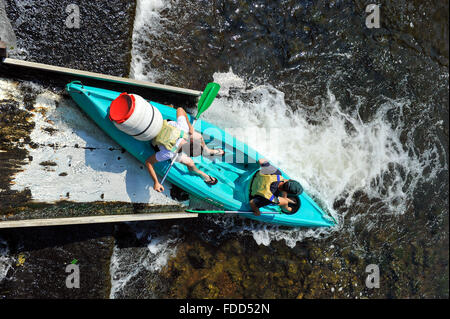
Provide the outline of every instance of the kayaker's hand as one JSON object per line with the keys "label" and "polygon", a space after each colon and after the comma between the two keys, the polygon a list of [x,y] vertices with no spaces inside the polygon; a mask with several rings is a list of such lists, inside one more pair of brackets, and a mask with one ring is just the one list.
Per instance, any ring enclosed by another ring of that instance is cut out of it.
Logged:
{"label": "kayaker's hand", "polygon": [[189,134],[192,139],[194,132],[194,128],[191,126],[189,129]]}
{"label": "kayaker's hand", "polygon": [[295,204],[297,203],[293,200],[289,198],[287,198],[288,203],[291,204]]}
{"label": "kayaker's hand", "polygon": [[164,191],[164,187],[159,183],[155,183],[153,188],[158,192],[162,192]]}

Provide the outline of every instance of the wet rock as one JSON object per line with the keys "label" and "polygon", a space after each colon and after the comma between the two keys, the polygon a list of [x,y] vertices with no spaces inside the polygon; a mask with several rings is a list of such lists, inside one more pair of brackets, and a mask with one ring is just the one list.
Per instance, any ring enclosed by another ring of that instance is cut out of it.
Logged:
{"label": "wet rock", "polygon": [[197,269],[200,268],[204,268],[206,263],[204,259],[197,251],[193,249],[189,249],[186,254],[189,261],[192,266]]}

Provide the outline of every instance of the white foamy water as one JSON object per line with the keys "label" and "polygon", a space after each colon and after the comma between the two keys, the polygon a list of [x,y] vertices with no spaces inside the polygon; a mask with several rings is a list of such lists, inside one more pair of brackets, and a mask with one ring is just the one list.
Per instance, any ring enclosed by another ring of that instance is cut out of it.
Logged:
{"label": "white foamy water", "polygon": [[[25,49],[17,47],[17,38],[14,32],[11,22],[8,18],[6,12],[6,5],[4,0],[0,0],[0,39],[7,44],[8,56],[19,59],[25,59],[28,53]],[[21,24],[25,22],[21,16],[17,21],[13,21],[16,28]],[[25,10],[24,8],[24,4],[20,2],[16,1],[15,4],[21,7]]]}
{"label": "white foamy water", "polygon": [[4,0],[0,0],[0,39],[7,44],[9,48],[13,47],[14,48],[17,44],[17,40],[9,20],[7,17],[6,13]]}
{"label": "white foamy water", "polygon": [[149,39],[152,38],[158,38],[158,35],[162,32],[161,19],[159,12],[170,5],[169,0],[137,0],[136,10],[132,40],[132,57],[130,71],[130,77],[141,80],[156,82],[160,76],[159,71],[151,69],[149,57],[144,54],[151,51],[154,56],[165,54],[164,52],[160,52],[154,47],[152,47],[152,43]]}
{"label": "white foamy water", "polygon": [[8,271],[12,268],[15,261],[13,257],[9,256],[9,248],[7,242],[1,238],[0,239],[0,282],[1,284],[3,280],[7,279]]}
{"label": "white foamy water", "polygon": [[[40,146],[36,148],[25,146],[33,160],[22,167],[22,171],[16,174],[11,188],[20,191],[26,188],[30,189],[32,197],[35,201],[50,202],[66,199],[77,202],[104,201],[121,201],[139,203],[173,204],[177,203],[169,197],[169,187],[166,187],[165,193],[159,193],[153,190],[153,183],[145,167],[128,153],[122,153],[122,149],[89,119],[85,116],[73,101],[62,97],[33,84],[28,83],[32,90],[38,93],[32,111],[35,126],[30,136],[32,141]],[[0,80],[0,99],[9,98],[18,101],[23,108],[23,98],[20,94],[20,89],[13,82]]]}
{"label": "white foamy water", "polygon": [[[284,93],[268,85],[254,87],[246,92],[243,88],[242,80],[238,79],[235,86],[247,95],[245,99],[223,97],[216,100],[203,118],[225,129],[247,143],[269,159],[276,165],[284,169],[291,177],[299,180],[311,194],[321,199],[331,211],[334,200],[347,193],[349,199],[357,190],[363,190],[370,196],[384,198],[389,201],[406,195],[406,191],[399,187],[393,188],[384,196],[379,189],[370,185],[373,180],[387,171],[390,164],[397,164],[408,169],[410,174],[418,177],[427,163],[422,163],[420,158],[408,155],[408,150],[404,148],[400,140],[401,127],[392,128],[385,117],[389,110],[395,109],[400,113],[408,101],[390,101],[380,106],[372,121],[364,124],[357,115],[343,112],[331,91],[327,91],[328,99],[321,107],[322,111],[312,124],[308,119],[313,115],[303,108],[293,112],[284,99]],[[229,73],[215,73],[214,80],[220,84],[226,83],[224,92],[228,92],[236,75]],[[399,205],[392,210],[399,213],[406,207]],[[356,111],[360,105],[355,105]]]}
{"label": "white foamy water", "polygon": [[[397,112],[400,118],[404,108],[409,106],[408,101],[387,101],[379,107],[372,120],[364,123],[358,116],[359,105],[355,105],[355,112],[351,114],[344,112],[332,92],[327,92],[328,99],[321,106],[322,110],[315,116],[303,108],[295,112],[285,103],[284,93],[268,85],[258,86],[245,90],[244,82],[231,72],[214,74],[214,81],[222,85],[221,95],[203,115],[204,119],[223,128],[258,151],[288,173],[291,177],[301,182],[307,192],[315,198],[318,203],[342,223],[345,212],[337,212],[333,210],[333,204],[336,200],[344,198],[347,205],[352,205],[353,194],[358,191],[363,191],[370,198],[380,199],[384,204],[383,214],[402,214],[410,203],[413,191],[425,168],[436,165],[437,157],[432,156],[433,150],[426,154],[419,156],[411,152],[414,148],[412,144],[404,146],[400,140],[402,125],[393,128],[386,117],[389,111]],[[235,226],[231,219],[214,216],[214,220],[228,231],[238,232],[251,231],[257,243],[268,245],[273,240],[285,240],[288,245],[293,246],[306,237],[318,237],[330,231],[325,229],[309,230],[300,229],[282,230],[275,226],[247,223],[243,226]],[[387,173],[394,176],[389,183],[383,182],[383,178]],[[227,97],[230,88],[234,88],[239,94]],[[371,212],[360,212],[362,216]],[[334,229],[341,229],[342,224]],[[306,119],[314,119],[313,123]]]}
{"label": "white foamy water", "polygon": [[[110,264],[111,284],[110,298],[128,298],[128,294],[127,289],[133,289],[133,281],[142,278],[147,278],[146,273],[151,277],[162,269],[170,258],[176,254],[177,244],[180,240],[177,231],[176,225],[167,231],[163,231],[158,228],[158,223],[146,223],[145,230],[135,224],[129,224],[130,227],[134,227],[135,234],[138,240],[145,240],[147,243],[146,247],[119,248],[116,244],[114,249]],[[151,296],[139,296],[135,292],[131,292],[133,298],[146,297],[159,297],[152,294]]]}

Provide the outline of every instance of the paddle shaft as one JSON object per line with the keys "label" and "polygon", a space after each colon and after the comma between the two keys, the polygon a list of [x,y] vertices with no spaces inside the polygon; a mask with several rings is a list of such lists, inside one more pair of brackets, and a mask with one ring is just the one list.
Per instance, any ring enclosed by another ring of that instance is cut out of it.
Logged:
{"label": "paddle shaft", "polygon": [[[253,212],[247,211],[204,211],[190,210],[186,210],[186,212],[194,213],[213,214],[253,214]],[[279,214],[281,213],[271,212],[261,212],[261,214],[269,214],[274,215]]]}
{"label": "paddle shaft", "polygon": [[[163,184],[168,175],[169,172],[175,162],[178,157],[180,148],[180,146],[179,146],[176,151],[176,153],[171,162],[170,165],[166,171],[165,175],[164,175],[162,180],[161,180],[160,184]],[[196,118],[193,123],[192,125],[193,129],[197,120],[197,118]]]}

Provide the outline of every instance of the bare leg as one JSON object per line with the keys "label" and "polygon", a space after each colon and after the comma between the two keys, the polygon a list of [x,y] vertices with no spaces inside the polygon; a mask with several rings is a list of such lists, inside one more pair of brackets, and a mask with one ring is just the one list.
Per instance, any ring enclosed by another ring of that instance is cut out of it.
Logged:
{"label": "bare leg", "polygon": [[206,174],[197,168],[193,160],[189,157],[184,154],[182,154],[180,160],[181,163],[187,166],[189,170],[199,175],[206,181],[207,181],[210,179],[209,175]]}
{"label": "bare leg", "polygon": [[200,140],[200,144],[203,148],[207,155],[215,155],[220,153],[220,150],[215,150],[208,148],[204,140],[202,135],[198,132],[195,131],[193,135],[193,137],[194,143],[198,143]]}

